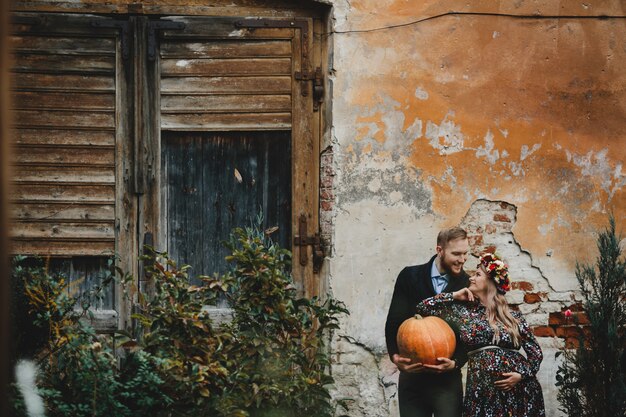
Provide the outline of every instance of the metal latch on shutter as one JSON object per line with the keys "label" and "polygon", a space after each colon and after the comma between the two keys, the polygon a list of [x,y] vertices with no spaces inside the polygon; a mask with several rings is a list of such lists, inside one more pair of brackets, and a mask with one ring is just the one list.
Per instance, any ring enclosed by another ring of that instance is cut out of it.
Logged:
{"label": "metal latch on shutter", "polygon": [[294,246],[299,246],[299,262],[301,266],[306,266],[308,262],[308,255],[307,246],[312,246],[313,252],[313,273],[319,273],[324,259],[324,252],[321,243],[321,239],[318,232],[313,236],[307,236],[307,218],[305,214],[301,214],[299,219],[298,232],[299,234],[294,237]]}
{"label": "metal latch on shutter", "polygon": [[[324,97],[324,87],[322,71],[319,67],[313,72],[309,70],[310,57],[309,50],[309,23],[304,19],[294,19],[288,20],[265,18],[255,18],[249,19],[238,20],[234,22],[235,27],[240,28],[249,28],[253,29],[260,28],[289,28],[298,29],[301,37],[301,71],[295,71],[294,78],[299,81],[313,81],[313,110],[317,112]],[[302,88],[302,96],[308,96],[308,89]]]}
{"label": "metal latch on shutter", "polygon": [[[295,79],[299,81],[313,81],[313,101],[314,111],[318,111],[320,105],[324,98],[324,88],[322,72],[320,67],[317,67],[315,72],[306,72],[308,71],[300,72],[295,72]],[[307,96],[307,89],[302,89],[302,95]]]}

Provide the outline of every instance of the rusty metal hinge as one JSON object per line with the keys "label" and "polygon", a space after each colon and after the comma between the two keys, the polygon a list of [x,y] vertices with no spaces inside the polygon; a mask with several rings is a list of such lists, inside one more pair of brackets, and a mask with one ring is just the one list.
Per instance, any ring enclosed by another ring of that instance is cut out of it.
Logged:
{"label": "rusty metal hinge", "polygon": [[313,252],[313,272],[317,274],[320,270],[324,259],[324,253],[319,234],[318,232],[313,236],[307,236],[307,218],[305,214],[301,214],[299,219],[298,230],[299,234],[294,237],[294,246],[299,246],[299,262],[301,266],[306,266],[308,262],[308,255],[307,246],[312,246]]}
{"label": "rusty metal hinge", "polygon": [[[314,111],[318,111],[320,105],[324,99],[324,92],[325,94],[324,83],[321,68],[317,67],[314,72],[305,71],[301,72],[299,71],[295,73],[295,79],[299,81],[313,81],[313,101]],[[305,87],[302,90],[302,95],[306,96],[308,91]]]}
{"label": "rusty metal hinge", "polygon": [[156,51],[157,47],[156,30],[181,30],[185,28],[186,24],[182,22],[178,22],[165,20],[157,20],[155,21],[148,21],[148,49],[147,53],[148,57],[148,60],[153,61],[156,59]]}
{"label": "rusty metal hinge", "polygon": [[109,28],[118,29],[120,33],[120,39],[122,55],[123,60],[127,60],[130,54],[130,45],[131,29],[130,24],[128,20],[96,20],[91,22],[91,26],[97,28]]}

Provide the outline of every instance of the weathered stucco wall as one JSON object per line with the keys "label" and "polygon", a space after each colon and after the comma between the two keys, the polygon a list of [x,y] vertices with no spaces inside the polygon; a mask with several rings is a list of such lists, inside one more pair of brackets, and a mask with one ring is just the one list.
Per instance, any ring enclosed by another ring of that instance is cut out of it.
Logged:
{"label": "weathered stucco wall", "polygon": [[395,369],[384,353],[384,322],[397,272],[405,265],[425,262],[434,252],[435,238],[439,228],[461,223],[469,229],[474,253],[494,244],[510,265],[515,286],[508,299],[525,313],[544,346],[545,359],[540,375],[550,416],[559,415],[554,384],[554,352],[564,335],[555,326],[561,312],[576,301],[575,261],[591,261],[595,255],[595,231],[605,226],[610,212],[622,227],[626,218],[625,128],[626,124],[626,48],[626,12],[621,1],[560,2],[556,1],[498,1],[336,0],[333,12],[332,133],[330,141],[334,201],[322,218],[332,218],[333,252],[329,268],[330,284],[335,296],[345,301],[351,311],[337,336],[335,376],[339,382],[337,396],[352,398],[351,416],[396,415]]}

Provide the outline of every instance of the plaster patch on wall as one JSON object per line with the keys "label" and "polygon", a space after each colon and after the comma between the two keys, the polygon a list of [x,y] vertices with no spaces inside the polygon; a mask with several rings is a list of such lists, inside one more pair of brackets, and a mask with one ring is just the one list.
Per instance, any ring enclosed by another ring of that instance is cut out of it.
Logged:
{"label": "plaster patch on wall", "polygon": [[377,98],[378,103],[372,106],[352,108],[345,116],[347,123],[343,125],[346,130],[337,131],[337,138],[346,135],[343,139],[351,139],[358,131],[357,138],[344,148],[338,148],[337,157],[337,195],[342,195],[338,200],[338,208],[360,200],[374,199],[386,205],[408,204],[414,209],[414,217],[431,212],[431,191],[419,180],[420,176],[419,170],[412,166],[407,159],[414,139],[422,136],[422,120],[416,119],[407,121],[404,114],[400,109],[402,104],[381,93]]}
{"label": "plaster patch on wall", "polygon": [[[382,204],[391,206],[403,203],[411,206],[416,217],[432,211],[431,191],[418,179],[418,172],[414,168],[406,167],[406,163],[401,160],[392,161],[380,154],[363,154],[356,158],[346,161],[345,168],[341,170],[341,182],[338,188],[342,197],[337,203],[340,208],[347,204],[362,200],[374,199]],[[389,164],[390,161],[395,163]]]}
{"label": "plaster patch on wall", "polygon": [[421,100],[427,100],[429,97],[429,93],[420,87],[417,87],[415,91],[415,97]]}
{"label": "plaster patch on wall", "polygon": [[515,176],[523,176],[525,173],[523,166],[521,162],[517,162],[511,161],[508,165],[509,170],[510,170],[512,175]]}
{"label": "plaster patch on wall", "polygon": [[331,372],[336,381],[331,390],[331,395],[335,401],[345,401],[347,410],[338,405],[337,415],[349,415],[353,417],[386,417],[390,415],[390,411],[379,364],[381,355],[376,355],[366,346],[347,336],[341,336],[333,338],[333,354],[331,360]]}
{"label": "plaster patch on wall", "polygon": [[554,229],[554,227],[555,219],[551,219],[549,223],[547,224],[542,224],[538,225],[538,229],[540,233],[544,236],[548,235],[548,233],[552,233]]}
{"label": "plaster patch on wall", "polygon": [[342,319],[341,328],[343,333],[351,336],[357,341],[377,353],[383,353],[385,349],[385,341],[382,335],[395,281],[400,271],[407,265],[413,265],[425,262],[435,253],[436,239],[440,221],[431,215],[415,216],[413,207],[401,202],[388,207],[373,198],[345,204],[336,212],[334,242],[337,249],[329,263],[329,283],[333,295],[344,302],[351,314]]}
{"label": "plaster patch on wall", "polygon": [[520,155],[520,161],[523,161],[528,157],[537,151],[541,148],[541,143],[535,143],[531,149],[529,149],[528,145],[522,145]]}
{"label": "plaster patch on wall", "polygon": [[444,118],[440,124],[438,125],[429,120],[427,123],[426,128],[425,136],[433,148],[438,150],[440,155],[448,155],[454,153],[460,152],[464,150],[464,136],[459,125],[456,125],[449,117],[453,117],[454,113],[450,111]]}
{"label": "plaster patch on wall", "polygon": [[[377,94],[376,103],[366,106],[353,106],[345,108],[345,113],[341,112],[342,108],[338,105],[346,103],[340,102],[335,106],[339,115],[345,122],[336,128],[336,138],[347,140],[356,139],[357,142],[370,143],[378,150],[384,150],[392,153],[396,158],[406,155],[406,149],[416,137],[422,137],[422,121],[416,118],[412,120],[410,125],[405,127],[407,121],[405,113],[401,111],[402,104],[385,94]],[[355,139],[355,131],[358,132]]]}
{"label": "plaster patch on wall", "polygon": [[484,157],[492,165],[494,165],[500,157],[500,153],[499,150],[495,149],[494,138],[493,133],[489,129],[484,137],[485,146],[479,146],[476,151],[475,154],[477,158]]}
{"label": "plaster patch on wall", "polygon": [[583,155],[574,153],[566,149],[567,161],[572,163],[581,169],[580,171],[583,176],[589,176],[601,179],[601,187],[608,195],[608,203],[616,192],[622,189],[626,184],[626,174],[622,172],[622,163],[618,162],[613,167],[607,156],[609,150],[605,148],[597,152],[590,151]]}

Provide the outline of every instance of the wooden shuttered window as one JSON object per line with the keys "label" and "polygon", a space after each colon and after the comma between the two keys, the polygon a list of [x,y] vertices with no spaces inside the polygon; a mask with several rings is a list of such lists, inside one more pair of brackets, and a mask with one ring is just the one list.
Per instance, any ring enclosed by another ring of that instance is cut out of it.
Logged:
{"label": "wooden shuttered window", "polygon": [[[280,226],[273,236],[282,246],[293,251],[296,258],[300,250],[311,251],[310,247],[295,248],[293,234],[302,230],[299,222],[302,215],[308,219],[308,234],[313,235],[317,230],[319,132],[314,122],[313,101],[309,82],[296,80],[296,73],[311,72],[312,19],[252,19],[225,17],[164,17],[171,27],[160,32],[156,66],[159,85],[158,106],[160,139],[161,171],[159,231],[159,240],[177,261],[192,264],[192,274],[211,274],[226,269],[222,244],[232,227],[248,225],[259,211],[263,212],[267,227]],[[317,280],[312,271],[310,260],[305,266],[293,261],[293,272],[297,287],[304,293],[317,294]]]}
{"label": "wooden shuttered window", "polygon": [[14,50],[13,85],[15,160],[13,164],[13,220],[12,236],[15,253],[47,256],[97,255],[112,254],[115,249],[115,203],[116,181],[115,169],[116,135],[116,41],[114,32],[95,31],[90,24],[92,19],[37,15],[17,17],[12,37]]}
{"label": "wooden shuttered window", "polygon": [[[192,254],[181,260],[197,266],[191,274],[218,272],[214,257],[224,257],[216,248],[232,226],[244,226],[262,208],[270,226],[281,226],[275,237],[294,253],[293,272],[298,287],[308,295],[318,294],[318,280],[312,269],[312,246],[294,246],[296,234],[308,238],[318,233],[318,205],[320,112],[314,110],[311,78],[314,68],[320,66],[320,46],[314,54],[313,17],[264,19],[264,28],[246,17],[160,17],[143,15],[119,16],[117,20],[103,16],[21,13],[14,26],[12,40],[15,49],[14,98],[16,118],[13,211],[14,252],[64,259],[59,268],[71,271],[93,271],[105,255],[116,253],[122,258],[120,266],[142,280],[137,258],[144,242],[174,254]],[[206,165],[222,152],[216,164]],[[212,235],[212,241],[198,241]]]}

